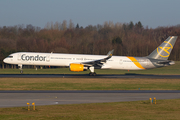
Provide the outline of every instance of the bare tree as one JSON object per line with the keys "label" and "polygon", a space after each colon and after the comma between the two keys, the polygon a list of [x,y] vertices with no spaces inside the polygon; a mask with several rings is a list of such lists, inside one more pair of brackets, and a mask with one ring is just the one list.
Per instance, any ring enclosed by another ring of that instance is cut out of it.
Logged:
{"label": "bare tree", "polygon": [[45,29],[50,30],[50,26],[51,26],[49,22],[47,22],[46,26],[45,24]]}
{"label": "bare tree", "polygon": [[114,24],[113,21],[109,21],[109,26],[110,28],[114,28]]}
{"label": "bare tree", "polygon": [[51,22],[51,30],[55,29],[54,28],[54,25],[52,21]]}
{"label": "bare tree", "polygon": [[109,25],[107,21],[105,21],[104,24],[104,28],[110,27],[109,26]]}
{"label": "bare tree", "polygon": [[59,30],[59,23],[56,21],[54,25],[54,30]]}
{"label": "bare tree", "polygon": [[70,18],[69,25],[69,29],[74,29],[74,24]]}
{"label": "bare tree", "polygon": [[65,20],[63,20],[62,26],[63,30],[67,30],[67,21]]}

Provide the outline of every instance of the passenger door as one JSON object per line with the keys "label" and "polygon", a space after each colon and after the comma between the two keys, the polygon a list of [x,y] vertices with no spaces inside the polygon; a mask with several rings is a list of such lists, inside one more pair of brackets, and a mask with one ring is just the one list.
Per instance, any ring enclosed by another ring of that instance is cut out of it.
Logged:
{"label": "passenger door", "polygon": [[17,56],[17,60],[20,61],[21,61],[21,54],[18,54]]}
{"label": "passenger door", "polygon": [[50,55],[47,55],[46,57],[46,61],[49,62],[50,62]]}

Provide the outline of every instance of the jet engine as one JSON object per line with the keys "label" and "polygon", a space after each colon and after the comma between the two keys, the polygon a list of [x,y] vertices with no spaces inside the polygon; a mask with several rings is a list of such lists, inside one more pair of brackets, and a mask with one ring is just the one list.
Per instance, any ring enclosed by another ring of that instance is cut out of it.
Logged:
{"label": "jet engine", "polygon": [[78,72],[87,70],[84,68],[84,65],[80,64],[71,63],[69,67],[70,69],[70,71]]}

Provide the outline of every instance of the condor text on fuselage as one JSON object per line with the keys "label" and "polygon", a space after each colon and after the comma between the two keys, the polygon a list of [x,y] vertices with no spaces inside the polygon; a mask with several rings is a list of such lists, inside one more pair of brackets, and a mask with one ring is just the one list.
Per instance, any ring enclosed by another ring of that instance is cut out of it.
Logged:
{"label": "condor text on fuselage", "polygon": [[38,55],[34,56],[29,56],[25,54],[24,53],[21,57],[21,60],[26,61],[45,61],[46,60],[46,56],[42,56]]}

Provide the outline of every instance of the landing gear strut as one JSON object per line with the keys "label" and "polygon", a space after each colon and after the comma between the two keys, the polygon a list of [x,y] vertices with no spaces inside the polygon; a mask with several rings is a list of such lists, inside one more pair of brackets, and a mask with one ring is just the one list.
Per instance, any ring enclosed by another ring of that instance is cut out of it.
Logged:
{"label": "landing gear strut", "polygon": [[88,74],[91,76],[96,76],[96,73],[94,71],[94,67],[91,67],[89,68],[91,72]]}
{"label": "landing gear strut", "polygon": [[20,73],[23,74],[22,65],[21,63],[19,66],[18,64],[19,70],[20,68]]}

